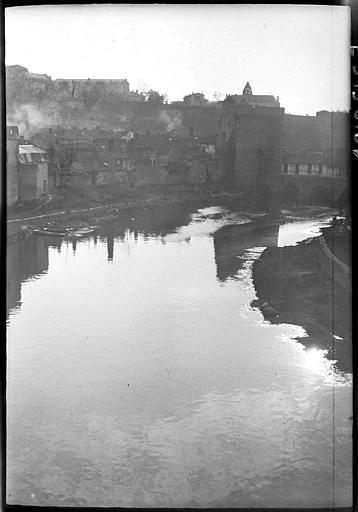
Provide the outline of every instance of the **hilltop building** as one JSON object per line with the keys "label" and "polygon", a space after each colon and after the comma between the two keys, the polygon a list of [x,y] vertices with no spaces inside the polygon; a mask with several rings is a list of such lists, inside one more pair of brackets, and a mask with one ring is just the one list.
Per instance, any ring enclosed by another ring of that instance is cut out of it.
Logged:
{"label": "hilltop building", "polygon": [[56,89],[60,91],[66,92],[75,97],[77,93],[90,92],[96,91],[100,95],[107,95],[130,96],[130,88],[127,79],[57,79],[54,81]]}
{"label": "hilltop building", "polygon": [[183,100],[184,101],[184,105],[189,106],[202,106],[208,103],[208,101],[205,97],[203,93],[191,93],[191,94],[184,97]]}
{"label": "hilltop building", "polygon": [[7,93],[11,93],[15,92],[19,87],[21,83],[23,90],[29,93],[37,94],[41,92],[47,92],[51,89],[53,82],[50,76],[43,74],[33,73],[29,72],[27,68],[18,65],[6,66],[6,71]]}
{"label": "hilltop building", "polygon": [[271,95],[255,95],[253,94],[251,86],[249,82],[247,82],[243,90],[242,95],[227,95],[223,103],[230,103],[234,105],[247,105],[251,106],[272,107],[280,107],[279,99],[278,96],[275,100],[275,97]]}

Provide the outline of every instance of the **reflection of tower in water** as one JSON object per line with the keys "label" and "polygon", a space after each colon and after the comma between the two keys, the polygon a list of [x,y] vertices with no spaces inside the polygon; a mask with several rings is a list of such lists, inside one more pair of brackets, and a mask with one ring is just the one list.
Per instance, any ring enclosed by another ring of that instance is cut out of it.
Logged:
{"label": "reflection of tower in water", "polygon": [[6,290],[7,318],[11,310],[21,305],[21,289],[22,283],[34,277],[47,272],[49,263],[48,252],[49,243],[45,237],[35,236],[30,236],[29,238],[12,243],[7,244],[7,286]]}
{"label": "reflection of tower in water", "polygon": [[229,277],[234,277],[243,266],[245,259],[242,257],[246,250],[256,247],[277,247],[279,230],[279,224],[258,227],[251,224],[228,225],[221,228],[213,234],[214,242],[215,258],[217,273],[217,279],[224,283]]}
{"label": "reflection of tower in water", "polygon": [[114,237],[115,236],[111,235],[107,237],[107,260],[109,261],[113,261],[114,243]]}

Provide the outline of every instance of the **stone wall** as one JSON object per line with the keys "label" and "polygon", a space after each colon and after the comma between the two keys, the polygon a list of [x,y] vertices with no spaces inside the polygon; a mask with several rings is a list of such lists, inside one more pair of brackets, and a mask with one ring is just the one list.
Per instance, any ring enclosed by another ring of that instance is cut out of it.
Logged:
{"label": "stone wall", "polygon": [[299,149],[303,149],[311,151],[320,151],[320,145],[317,120],[315,116],[305,116],[285,114],[283,122],[283,146],[285,150],[291,151],[295,151]]}
{"label": "stone wall", "polygon": [[334,112],[322,111],[317,113],[317,127],[319,144],[323,151],[330,148],[341,149],[345,149],[349,150],[350,146],[350,117],[348,113],[342,112]]}
{"label": "stone wall", "polygon": [[37,192],[38,188],[37,181],[37,175],[38,171],[37,164],[19,164],[19,199],[23,201],[28,201],[33,199],[37,197]]}
{"label": "stone wall", "polygon": [[247,191],[255,189],[258,183],[281,173],[282,159],[282,149],[283,109],[277,108],[257,108],[244,111],[238,112],[236,118],[235,155],[235,184],[242,189]]}
{"label": "stone wall", "polygon": [[7,139],[6,168],[6,175],[7,197],[7,206],[13,205],[18,199],[18,183],[17,152],[17,147],[20,140],[12,139]]}
{"label": "stone wall", "polygon": [[[19,199],[25,201],[29,201],[37,198],[48,190],[48,166],[47,162],[37,163],[19,164],[19,181],[18,185],[19,189]],[[44,190],[44,181],[46,181],[46,190]]]}
{"label": "stone wall", "polygon": [[349,148],[350,140],[350,121],[348,113],[323,111],[317,112],[316,116],[302,116],[285,114],[284,119],[283,144],[284,148],[289,151],[296,151],[302,149],[309,151],[325,151],[331,148],[342,149]]}

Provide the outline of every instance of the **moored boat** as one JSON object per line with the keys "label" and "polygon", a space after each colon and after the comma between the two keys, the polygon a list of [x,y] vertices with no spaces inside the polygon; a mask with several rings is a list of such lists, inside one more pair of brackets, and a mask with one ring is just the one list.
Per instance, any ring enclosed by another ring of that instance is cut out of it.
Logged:
{"label": "moored boat", "polygon": [[34,229],[33,232],[35,234],[44,236],[59,237],[63,238],[65,237],[71,239],[81,238],[94,233],[97,230],[98,226],[89,226],[84,228],[75,229],[67,228],[63,229],[47,228],[45,227],[41,229]]}

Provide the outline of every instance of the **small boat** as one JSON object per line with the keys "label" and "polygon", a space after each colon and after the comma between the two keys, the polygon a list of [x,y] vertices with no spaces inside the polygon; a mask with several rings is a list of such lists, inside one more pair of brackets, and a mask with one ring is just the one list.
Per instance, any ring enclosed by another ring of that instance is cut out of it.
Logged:
{"label": "small boat", "polygon": [[45,226],[45,228],[39,229],[33,229],[33,233],[37,235],[49,236],[56,237],[64,237],[69,233],[66,231],[59,231],[51,229],[47,229]]}
{"label": "small boat", "polygon": [[73,229],[68,228],[56,230],[55,228],[50,228],[34,229],[33,232],[35,234],[44,236],[59,237],[72,239],[76,239],[84,237],[93,233],[97,230],[98,226],[90,226],[82,228],[77,229]]}
{"label": "small boat", "polygon": [[90,226],[82,228],[81,228],[67,233],[67,237],[70,239],[72,239],[81,238],[94,233],[97,230],[98,226]]}

